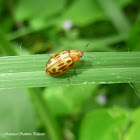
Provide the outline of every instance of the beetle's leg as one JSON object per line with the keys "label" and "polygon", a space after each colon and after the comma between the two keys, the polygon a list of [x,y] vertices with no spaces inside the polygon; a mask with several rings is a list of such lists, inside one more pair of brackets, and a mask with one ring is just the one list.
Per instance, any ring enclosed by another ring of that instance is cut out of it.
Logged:
{"label": "beetle's leg", "polygon": [[85,62],[82,60],[77,61],[83,63]]}
{"label": "beetle's leg", "polygon": [[70,83],[69,76],[68,78],[69,71],[67,71],[67,79]]}
{"label": "beetle's leg", "polygon": [[74,68],[74,75],[77,77],[75,64],[73,64]]}

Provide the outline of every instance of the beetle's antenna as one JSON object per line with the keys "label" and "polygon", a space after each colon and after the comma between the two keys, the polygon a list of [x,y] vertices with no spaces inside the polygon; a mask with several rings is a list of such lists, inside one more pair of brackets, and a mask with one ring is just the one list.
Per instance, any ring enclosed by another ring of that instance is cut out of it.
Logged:
{"label": "beetle's antenna", "polygon": [[90,43],[88,43],[85,47],[83,51],[84,54],[86,48],[86,46],[87,48]]}
{"label": "beetle's antenna", "polygon": [[[90,43],[88,43],[85,47],[83,51],[84,54],[86,48],[86,46],[87,48]],[[88,58],[93,59],[95,57],[92,57],[84,55],[85,56]]]}
{"label": "beetle's antenna", "polygon": [[93,59],[95,57],[84,55],[88,58]]}

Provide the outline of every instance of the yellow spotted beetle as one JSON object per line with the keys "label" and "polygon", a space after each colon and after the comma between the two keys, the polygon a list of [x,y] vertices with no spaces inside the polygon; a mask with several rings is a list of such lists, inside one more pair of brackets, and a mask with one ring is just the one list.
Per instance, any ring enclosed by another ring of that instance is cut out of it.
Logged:
{"label": "yellow spotted beetle", "polygon": [[[64,73],[65,72],[67,72],[67,79],[69,82],[68,73],[69,69],[73,66],[74,66],[74,74],[77,76],[75,72],[76,70],[76,68],[74,62],[83,62],[79,60],[81,59],[80,58],[83,56],[84,50],[83,51],[73,50],[67,51],[69,50],[65,50],[63,51],[62,51],[52,56],[51,57],[48,61],[45,68],[45,71],[48,75],[53,76],[58,76]],[[88,43],[85,48],[89,45]]]}

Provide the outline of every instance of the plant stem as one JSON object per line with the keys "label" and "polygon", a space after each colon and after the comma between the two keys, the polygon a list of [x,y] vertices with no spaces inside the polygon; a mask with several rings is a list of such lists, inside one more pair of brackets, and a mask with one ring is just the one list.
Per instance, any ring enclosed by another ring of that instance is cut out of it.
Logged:
{"label": "plant stem", "polygon": [[52,114],[47,104],[44,100],[44,98],[43,98],[41,93],[42,93],[40,89],[38,88],[29,88],[26,90],[30,93],[31,97],[35,103],[37,110],[41,118],[44,123],[45,128],[47,128],[48,134],[50,136],[51,140],[62,140],[59,128],[58,127],[57,121],[56,120]]}

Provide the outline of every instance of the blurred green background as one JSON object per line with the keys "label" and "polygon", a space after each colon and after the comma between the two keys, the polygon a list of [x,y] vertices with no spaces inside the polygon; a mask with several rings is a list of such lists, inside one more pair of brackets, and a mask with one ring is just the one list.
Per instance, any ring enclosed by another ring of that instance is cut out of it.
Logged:
{"label": "blurred green background", "polygon": [[[20,140],[24,139],[35,140],[39,139],[44,140],[140,140],[140,134],[139,132],[140,128],[140,99],[136,94],[140,93],[140,84],[133,84],[133,86],[128,84],[112,84],[108,85],[88,84],[87,85],[67,86],[55,86],[43,88],[17,89],[0,89],[0,140]],[[89,42],[92,44],[85,50],[91,52],[122,52],[140,51],[140,0],[53,0],[0,0],[0,56],[17,55],[23,55],[52,53],[56,53],[65,49],[75,49],[80,50]],[[8,136],[7,133],[31,133],[33,136]],[[43,136],[34,136],[32,132],[38,132],[44,134]]]}

